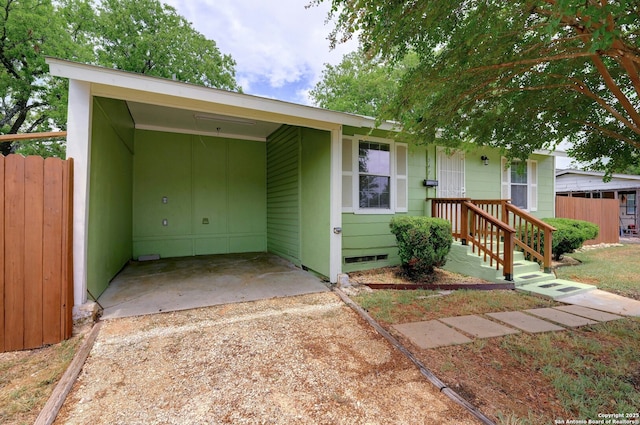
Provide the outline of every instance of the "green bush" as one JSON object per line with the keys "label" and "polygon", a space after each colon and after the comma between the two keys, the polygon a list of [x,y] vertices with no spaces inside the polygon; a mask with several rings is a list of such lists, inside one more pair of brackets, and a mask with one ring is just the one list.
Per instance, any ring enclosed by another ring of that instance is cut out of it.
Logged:
{"label": "green bush", "polygon": [[435,267],[439,267],[444,265],[452,244],[451,225],[447,220],[438,218],[407,216],[393,217],[390,224],[391,232],[395,235],[403,268],[409,277],[413,279],[419,279],[432,272]]}
{"label": "green bush", "polygon": [[596,238],[599,232],[599,227],[595,224],[587,221],[565,218],[548,218],[542,220],[557,229],[553,234],[553,239],[552,250],[555,260],[559,260],[563,254],[572,252],[581,247],[585,241]]}

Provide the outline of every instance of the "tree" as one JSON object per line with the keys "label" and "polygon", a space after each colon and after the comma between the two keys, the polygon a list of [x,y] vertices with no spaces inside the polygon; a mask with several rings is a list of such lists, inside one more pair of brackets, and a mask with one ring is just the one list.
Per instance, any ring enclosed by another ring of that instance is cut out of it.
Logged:
{"label": "tree", "polygon": [[419,63],[406,73],[393,100],[382,112],[382,117],[400,120],[409,136],[425,144],[440,136],[439,143],[454,146],[467,142],[498,147],[510,158],[524,158],[537,149],[552,149],[563,140],[574,144],[568,153],[576,159],[608,172],[624,168],[640,154],[640,2],[636,0],[535,0],[506,2],[493,0],[425,1],[378,2],[369,0],[331,0],[331,18],[338,18],[330,38],[334,44],[358,34],[366,53],[397,62],[409,51],[416,51]]}
{"label": "tree", "polygon": [[361,49],[344,56],[340,64],[336,65],[325,64],[325,68],[322,73],[322,78],[310,92],[310,96],[318,106],[329,109],[374,117],[379,115],[383,106],[391,101],[406,70],[416,63],[416,55],[408,55],[400,64],[392,64],[376,59],[369,59]]}
{"label": "tree", "polygon": [[[235,61],[228,55],[221,54],[214,41],[208,39],[194,29],[191,24],[172,7],[163,4],[158,0],[100,0],[93,7],[96,12],[95,23],[88,36],[94,43],[97,56],[96,63],[104,66],[187,82],[206,86],[238,91],[240,89],[235,80]],[[88,1],[93,4],[92,0],[75,0],[81,3]]]}
{"label": "tree", "polygon": [[[66,111],[66,86],[62,81],[50,79],[44,59],[45,55],[49,55],[75,59],[79,58],[79,49],[73,45],[71,37],[64,30],[65,26],[49,0],[1,0],[0,6],[0,91],[2,102],[0,109],[0,133],[5,134],[27,133],[47,130],[53,127],[64,128]],[[0,153],[7,155],[11,148],[11,143],[0,143]]]}
{"label": "tree", "polygon": [[[2,115],[0,119],[0,134],[11,134],[66,129],[67,85],[66,80],[50,78],[44,56],[51,56],[188,82],[211,87],[241,91],[235,80],[235,63],[230,56],[221,54],[214,41],[207,39],[171,7],[164,5],[157,0],[59,0],[54,4],[49,0],[0,0],[0,88],[2,96]],[[36,152],[57,155],[61,152],[56,141],[26,143],[20,152],[29,153]],[[12,144],[4,143],[0,145],[2,155],[8,154]]]}

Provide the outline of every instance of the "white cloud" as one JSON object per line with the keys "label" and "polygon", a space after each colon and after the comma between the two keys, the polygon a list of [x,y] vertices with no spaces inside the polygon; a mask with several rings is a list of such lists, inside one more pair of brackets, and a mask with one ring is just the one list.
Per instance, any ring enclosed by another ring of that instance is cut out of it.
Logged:
{"label": "white cloud", "polygon": [[350,42],[331,51],[327,37],[333,27],[331,23],[325,24],[329,4],[305,8],[310,0],[280,0],[276,1],[256,0],[163,0],[176,8],[179,13],[192,23],[195,29],[216,42],[222,53],[230,54],[236,62],[237,80],[246,93],[268,96],[303,103],[309,103],[308,92],[320,78],[325,63],[338,64],[344,54],[356,49],[358,43]]}

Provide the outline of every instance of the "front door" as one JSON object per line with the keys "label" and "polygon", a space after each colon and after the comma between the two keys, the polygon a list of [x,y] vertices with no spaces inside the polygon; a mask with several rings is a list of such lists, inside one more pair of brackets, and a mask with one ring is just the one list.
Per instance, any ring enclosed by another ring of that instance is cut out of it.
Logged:
{"label": "front door", "polygon": [[462,198],[466,196],[465,183],[465,160],[463,151],[457,150],[448,152],[442,148],[438,148],[437,155],[437,176],[438,180],[437,193],[437,198]]}

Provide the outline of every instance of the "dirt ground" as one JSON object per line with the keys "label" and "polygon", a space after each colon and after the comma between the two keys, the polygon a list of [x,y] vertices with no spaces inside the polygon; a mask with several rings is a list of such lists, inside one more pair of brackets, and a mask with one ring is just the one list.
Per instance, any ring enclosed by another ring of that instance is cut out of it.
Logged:
{"label": "dirt ground", "polygon": [[469,413],[442,394],[420,374],[416,367],[379,335],[333,293],[317,294],[106,321],[79,378],[58,416],[56,424],[170,424],[174,423],[367,424],[405,423],[410,424],[471,424],[477,422]]}

